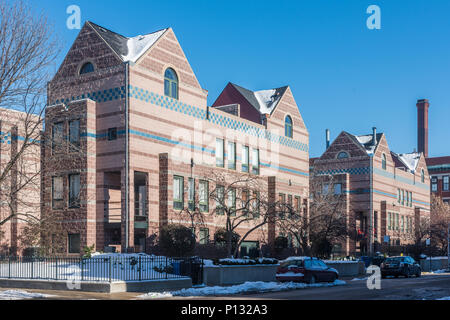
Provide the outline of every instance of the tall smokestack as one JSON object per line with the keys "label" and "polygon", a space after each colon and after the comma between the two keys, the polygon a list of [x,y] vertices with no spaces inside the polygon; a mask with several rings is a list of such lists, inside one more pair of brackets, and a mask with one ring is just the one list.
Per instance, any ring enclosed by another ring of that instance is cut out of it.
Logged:
{"label": "tall smokestack", "polygon": [[428,155],[428,119],[429,101],[426,99],[419,99],[416,105],[417,106],[418,118],[418,152],[422,152],[427,159]]}
{"label": "tall smokestack", "polygon": [[373,141],[373,146],[376,146],[377,144],[377,128],[375,127],[372,128],[373,132],[373,139],[372,143]]}
{"label": "tall smokestack", "polygon": [[326,149],[327,151],[330,145],[330,130],[328,129],[326,129]]}

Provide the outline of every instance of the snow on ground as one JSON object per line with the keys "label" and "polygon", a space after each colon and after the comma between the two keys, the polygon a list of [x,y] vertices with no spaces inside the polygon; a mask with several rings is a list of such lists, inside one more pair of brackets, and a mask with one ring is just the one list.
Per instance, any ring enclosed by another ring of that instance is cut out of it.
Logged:
{"label": "snow on ground", "polygon": [[365,278],[355,278],[350,281],[364,281],[368,279],[368,277],[363,277]]}
{"label": "snow on ground", "polygon": [[288,282],[284,283],[274,282],[247,282],[241,285],[227,286],[228,287],[220,286],[183,289],[178,291],[159,293],[151,292],[138,297],[145,299],[163,298],[177,296],[185,297],[202,296],[216,296],[233,295],[254,292],[262,293],[263,292],[275,292],[318,287],[326,287],[346,285],[346,282],[341,280],[337,280],[333,283],[320,283],[312,284]]}
{"label": "snow on ground", "polygon": [[44,294],[38,293],[33,293],[25,291],[19,290],[7,290],[5,291],[0,291],[0,300],[14,300],[31,299],[42,298],[51,297],[51,295]]}
{"label": "snow on ground", "polygon": [[450,300],[450,296],[446,297],[443,297],[436,300]]}

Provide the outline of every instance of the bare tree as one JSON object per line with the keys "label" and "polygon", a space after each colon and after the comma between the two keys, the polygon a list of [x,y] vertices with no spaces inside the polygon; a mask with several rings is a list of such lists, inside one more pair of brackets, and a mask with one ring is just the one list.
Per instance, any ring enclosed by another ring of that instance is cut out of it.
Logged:
{"label": "bare tree", "polygon": [[278,220],[279,229],[293,237],[302,249],[304,255],[308,255],[312,254],[323,257],[328,257],[331,253],[333,245],[345,241],[349,234],[348,221],[348,212],[346,199],[341,189],[335,187],[340,183],[332,176],[323,176],[315,175],[310,184],[310,199],[309,216],[303,211],[289,205],[285,206],[285,211],[290,217]]}
{"label": "bare tree", "polygon": [[[250,235],[271,223],[275,223],[280,211],[280,206],[269,199],[267,180],[259,176],[247,174],[233,173],[215,170],[211,170],[205,174],[203,179],[209,183],[209,190],[205,191],[200,190],[198,198],[195,199],[196,216],[198,220],[204,221],[205,218],[200,207],[204,204],[205,199],[209,199],[215,206],[210,211],[214,216],[214,222],[225,230],[225,245],[228,256],[237,256],[241,245]],[[239,234],[239,240],[238,238],[234,235]]]}
{"label": "bare tree", "polygon": [[441,254],[445,254],[447,252],[448,240],[448,230],[450,223],[450,206],[443,202],[441,198],[436,196],[433,193],[431,204],[431,219],[430,226],[431,240],[431,244],[436,247],[437,251]]}
{"label": "bare tree", "polygon": [[35,15],[23,1],[10,1],[0,0],[0,114],[2,149],[2,154],[8,155],[0,160],[0,227],[11,221],[35,219],[39,209],[39,191],[35,192],[40,186],[40,165],[39,160],[41,136],[45,106],[45,94],[49,71],[55,60],[59,51],[58,46],[50,26],[44,15]]}

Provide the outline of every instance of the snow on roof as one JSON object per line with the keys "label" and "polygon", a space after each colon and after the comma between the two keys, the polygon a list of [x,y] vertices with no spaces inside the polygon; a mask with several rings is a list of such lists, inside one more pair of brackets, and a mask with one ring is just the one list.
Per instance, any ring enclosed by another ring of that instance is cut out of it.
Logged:
{"label": "snow on roof", "polygon": [[381,138],[382,134],[377,134],[377,144],[374,145],[373,142],[373,134],[368,134],[370,135],[353,135],[353,136],[362,146],[366,151],[368,155],[373,155],[379,142]]}
{"label": "snow on roof", "polygon": [[125,62],[135,62],[156,42],[167,29],[163,29],[155,32],[144,35],[140,35],[135,37],[126,37],[122,35],[107,29],[92,22],[89,21],[87,22],[100,36],[117,54]]}
{"label": "snow on roof", "polygon": [[128,38],[127,45],[128,51],[127,55],[122,55],[123,60],[126,61],[136,62],[159,38],[167,29],[164,29],[150,34],[135,36],[137,37]]}
{"label": "snow on roof", "polygon": [[288,86],[273,89],[256,91],[252,91],[242,87],[235,84],[232,84],[242,95],[250,104],[262,114],[271,114],[278,104],[286,90]]}
{"label": "snow on roof", "polygon": [[409,171],[414,171],[417,169],[418,163],[420,159],[421,154],[416,152],[412,152],[414,153],[396,154],[394,152],[394,154],[405,166]]}
{"label": "snow on roof", "polygon": [[278,93],[276,89],[272,89],[270,90],[266,90],[258,91],[254,92],[256,98],[258,102],[260,107],[259,110],[262,114],[271,114],[273,110],[276,106],[281,98],[281,94]]}

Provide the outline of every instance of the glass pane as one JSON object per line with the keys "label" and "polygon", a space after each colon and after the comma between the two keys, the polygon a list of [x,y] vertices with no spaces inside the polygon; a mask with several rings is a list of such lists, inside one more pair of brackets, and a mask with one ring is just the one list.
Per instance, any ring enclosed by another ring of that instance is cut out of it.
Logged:
{"label": "glass pane", "polygon": [[171,97],[175,99],[178,99],[178,91],[177,84],[176,82],[172,82],[171,85],[172,89],[171,87]]}
{"label": "glass pane", "polygon": [[223,167],[224,165],[224,141],[221,139],[216,139],[216,165],[219,167]]}
{"label": "glass pane", "polygon": [[164,85],[164,93],[166,96],[170,96],[170,82],[167,80],[165,80]]}

